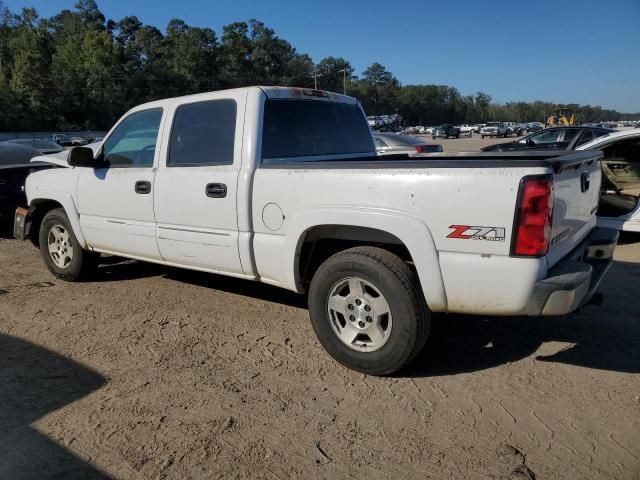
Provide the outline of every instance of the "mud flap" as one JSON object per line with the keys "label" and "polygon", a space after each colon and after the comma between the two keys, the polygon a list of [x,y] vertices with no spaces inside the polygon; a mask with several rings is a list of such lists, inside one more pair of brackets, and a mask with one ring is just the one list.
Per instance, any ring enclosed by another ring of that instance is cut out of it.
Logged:
{"label": "mud flap", "polygon": [[20,207],[16,209],[14,220],[14,229],[13,234],[15,238],[21,240],[25,240],[29,238],[29,234],[31,226],[31,217],[32,209],[28,209]]}

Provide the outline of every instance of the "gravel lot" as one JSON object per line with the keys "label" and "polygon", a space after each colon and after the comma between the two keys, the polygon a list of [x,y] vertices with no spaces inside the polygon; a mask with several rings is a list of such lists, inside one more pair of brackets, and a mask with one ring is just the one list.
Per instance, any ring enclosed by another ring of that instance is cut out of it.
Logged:
{"label": "gravel lot", "polygon": [[517,140],[524,137],[492,138],[488,137],[484,139],[474,133],[472,137],[468,137],[462,136],[458,139],[453,138],[445,139],[440,138],[433,140],[430,135],[414,135],[430,143],[442,144],[444,152],[467,152],[478,151],[483,147],[491,144],[500,143],[504,143]]}
{"label": "gravel lot", "polygon": [[[640,236],[625,236],[617,251],[615,264],[602,287],[606,303],[563,318],[509,318],[436,315],[432,336],[423,354],[406,370],[391,378],[368,377],[340,367],[320,347],[310,325],[303,297],[264,285],[107,257],[95,281],[70,285],[52,278],[31,243],[0,238],[0,479],[43,478],[261,478],[530,479],[640,479]],[[475,138],[444,141],[446,151],[478,148]]]}

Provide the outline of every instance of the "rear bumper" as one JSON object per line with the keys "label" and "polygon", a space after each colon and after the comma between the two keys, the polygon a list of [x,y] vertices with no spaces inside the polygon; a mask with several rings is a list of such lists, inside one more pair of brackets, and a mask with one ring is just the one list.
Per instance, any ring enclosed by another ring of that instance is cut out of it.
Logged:
{"label": "rear bumper", "polygon": [[533,316],[547,316],[562,315],[570,313],[589,302],[597,290],[601,282],[613,261],[613,255],[618,239],[618,231],[613,229],[595,228],[581,244],[562,260],[548,271],[547,278],[536,283],[532,294],[525,309],[525,314]]}

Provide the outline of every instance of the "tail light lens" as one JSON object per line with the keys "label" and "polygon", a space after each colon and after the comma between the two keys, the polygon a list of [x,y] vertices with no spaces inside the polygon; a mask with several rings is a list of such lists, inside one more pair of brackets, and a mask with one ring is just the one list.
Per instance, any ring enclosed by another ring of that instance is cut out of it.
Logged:
{"label": "tail light lens", "polygon": [[417,153],[431,153],[442,152],[443,150],[441,145],[417,145],[416,144],[415,149]]}
{"label": "tail light lens", "polygon": [[521,183],[514,227],[514,239],[512,245],[512,256],[545,256],[549,246],[551,232],[554,197],[552,176],[526,176]]}

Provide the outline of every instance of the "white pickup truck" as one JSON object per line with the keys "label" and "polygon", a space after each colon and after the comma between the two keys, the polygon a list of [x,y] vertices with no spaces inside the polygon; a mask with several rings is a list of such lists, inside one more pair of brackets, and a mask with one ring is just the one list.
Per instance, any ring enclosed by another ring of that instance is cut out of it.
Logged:
{"label": "white pickup truck", "polygon": [[549,159],[542,154],[434,154],[424,158],[378,157],[364,114],[356,99],[322,91],[290,88],[252,87],[156,101],[131,109],[111,130],[98,148],[76,147],[65,157],[37,157],[61,166],[32,174],[26,181],[27,206],[17,211],[13,232],[18,239],[30,238],[40,249],[47,267],[57,277],[71,282],[92,273],[102,253],[258,281],[307,294],[311,320],[320,342],[334,358],[351,368],[371,374],[387,374],[401,368],[423,348],[429,334],[432,312],[502,315],[562,315],[588,303],[609,267],[617,240],[617,231],[595,228],[600,182],[600,152],[581,152]]}

